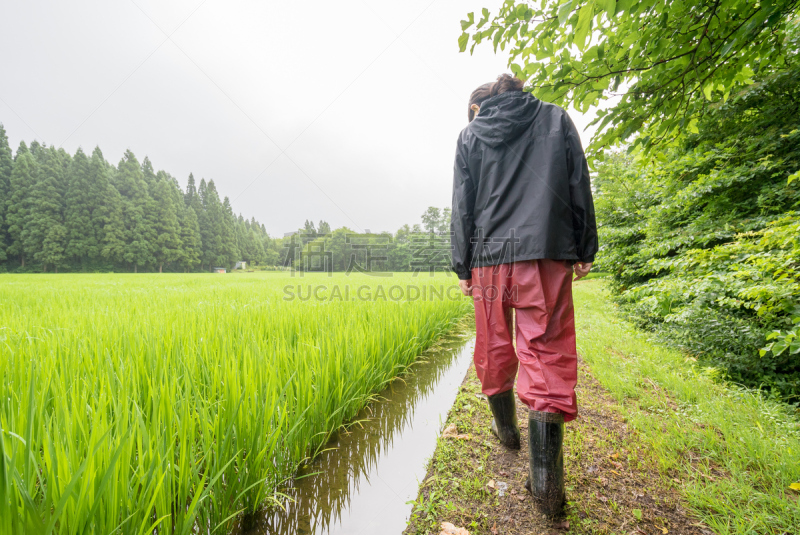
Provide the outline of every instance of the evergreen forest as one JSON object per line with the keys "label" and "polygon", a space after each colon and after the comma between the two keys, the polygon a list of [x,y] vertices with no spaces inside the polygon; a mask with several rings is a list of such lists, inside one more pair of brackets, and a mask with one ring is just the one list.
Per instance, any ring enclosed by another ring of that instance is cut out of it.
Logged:
{"label": "evergreen forest", "polygon": [[282,238],[269,236],[263,223],[234,214],[228,197],[219,193],[213,179],[196,181],[190,173],[185,191],[174,176],[155,168],[147,156],[140,162],[129,149],[115,167],[106,160],[98,146],[88,155],[80,148],[73,154],[38,142],[22,143],[13,154],[5,130],[0,123],[0,271],[13,272],[183,272],[206,271],[214,267],[232,268],[241,260],[250,268],[322,271],[445,271],[449,265],[449,208],[429,207],[417,225],[405,225],[396,232],[369,233],[344,227],[334,230],[323,219],[316,225],[307,219],[303,228]]}

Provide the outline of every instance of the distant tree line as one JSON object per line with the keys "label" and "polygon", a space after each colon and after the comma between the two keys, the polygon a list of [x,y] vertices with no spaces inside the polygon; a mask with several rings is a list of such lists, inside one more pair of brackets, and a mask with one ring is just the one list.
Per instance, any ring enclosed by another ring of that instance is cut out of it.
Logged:
{"label": "distant tree line", "polygon": [[310,220],[295,234],[282,239],[281,265],[301,271],[340,271],[378,274],[397,271],[437,272],[450,270],[450,208],[429,207],[421,217],[421,224],[404,225],[393,234],[389,232],[371,233],[367,231],[360,232],[344,227],[331,231],[326,221],[321,221],[317,228]]}
{"label": "distant tree line", "polygon": [[0,271],[132,271],[185,272],[232,266],[239,260],[252,265],[319,271],[396,271],[448,269],[450,209],[429,208],[422,216],[422,224],[402,226],[395,234],[387,232],[373,234],[342,228],[333,231],[326,221],[308,222],[292,236],[270,238],[263,223],[234,214],[227,196],[221,199],[213,180],[196,182],[190,173],[185,192],[174,177],[162,170],[156,171],[147,156],[141,163],[129,149],[116,166],[106,161],[99,147],[89,155],[79,148],[72,156],[63,149],[33,141],[29,146],[23,141],[13,154],[4,127],[0,123]]}
{"label": "distant tree line", "polygon": [[0,262],[7,270],[42,271],[65,269],[77,271],[116,270],[189,271],[217,266],[228,267],[240,259],[258,264],[277,264],[279,243],[269,237],[262,223],[234,215],[228,197],[221,200],[213,180],[196,182],[190,174],[186,191],[182,191],[176,179],[164,171],[155,171],[148,157],[140,163],[131,151],[127,151],[116,167],[107,162],[98,147],[89,155],[79,148],[73,156],[61,149],[32,142],[29,148],[23,141],[13,157],[4,128],[0,124]]}

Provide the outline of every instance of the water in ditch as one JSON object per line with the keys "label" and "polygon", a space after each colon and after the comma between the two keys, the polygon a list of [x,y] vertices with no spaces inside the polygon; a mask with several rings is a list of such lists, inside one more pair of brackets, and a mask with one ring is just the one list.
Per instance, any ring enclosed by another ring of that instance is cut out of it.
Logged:
{"label": "water in ditch", "polygon": [[290,488],[282,490],[293,499],[285,501],[285,510],[273,509],[245,518],[235,533],[245,535],[352,535],[382,533],[400,534],[405,527],[413,506],[407,503],[416,498],[419,484],[425,475],[427,462],[435,448],[437,437],[471,361],[474,341],[465,337],[451,336],[435,351],[428,351],[406,376],[393,382],[381,393],[379,399],[360,412],[356,419],[364,421],[333,437],[325,451],[300,473]]}

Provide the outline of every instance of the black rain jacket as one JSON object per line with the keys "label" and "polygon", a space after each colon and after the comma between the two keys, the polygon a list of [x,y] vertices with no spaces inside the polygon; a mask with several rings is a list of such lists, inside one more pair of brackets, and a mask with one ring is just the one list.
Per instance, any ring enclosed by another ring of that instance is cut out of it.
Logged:
{"label": "black rain jacket", "polygon": [[479,114],[460,134],[455,158],[451,226],[452,267],[461,280],[471,279],[471,268],[542,258],[592,262],[598,248],[595,216],[588,167],[577,130],[565,110],[555,105],[541,101],[528,92],[511,91],[492,97],[482,102]]}

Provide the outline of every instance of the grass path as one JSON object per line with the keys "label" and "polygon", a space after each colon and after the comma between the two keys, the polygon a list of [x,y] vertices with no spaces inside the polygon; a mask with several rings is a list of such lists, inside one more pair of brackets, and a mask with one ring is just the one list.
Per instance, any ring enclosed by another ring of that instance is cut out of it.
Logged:
{"label": "grass path", "polygon": [[[578,397],[582,417],[567,426],[565,454],[569,506],[566,521],[555,524],[534,513],[529,495],[523,488],[527,467],[526,442],[520,454],[505,451],[489,433],[490,412],[471,367],[445,425],[454,424],[462,438],[441,438],[421,488],[407,534],[439,533],[439,522],[450,522],[475,534],[623,533],[666,534],[751,533],[792,534],[800,532],[800,501],[789,485],[800,480],[800,425],[796,414],[751,392],[717,382],[709,371],[696,366],[692,358],[658,344],[620,319],[604,292],[602,279],[575,283],[575,293],[579,351],[581,358]],[[498,495],[501,482],[509,486],[502,497]],[[521,426],[526,424],[525,412],[519,411]]]}

